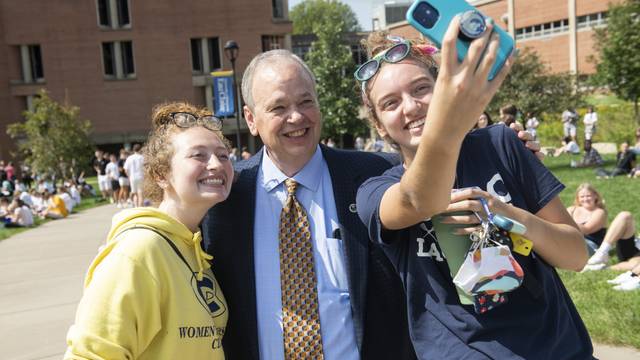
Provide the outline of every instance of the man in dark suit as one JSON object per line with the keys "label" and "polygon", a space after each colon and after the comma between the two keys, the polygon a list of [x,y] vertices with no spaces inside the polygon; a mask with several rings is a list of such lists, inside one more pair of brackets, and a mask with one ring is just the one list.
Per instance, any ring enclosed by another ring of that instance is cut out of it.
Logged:
{"label": "man in dark suit", "polygon": [[299,184],[295,195],[309,218],[317,284],[318,307],[323,356],[327,359],[411,359],[416,357],[408,335],[405,300],[400,282],[381,250],[370,242],[365,228],[358,218],[355,206],[356,192],[361,183],[370,177],[378,175],[399,161],[398,157],[376,154],[332,149],[319,145],[321,121],[313,75],[299,58],[285,50],[275,50],[256,56],[243,75],[242,90],[246,104],[244,114],[252,135],[261,137],[265,147],[253,157],[236,165],[237,176],[229,198],[210,210],[202,225],[205,250],[214,256],[213,268],[230,309],[229,322],[222,344],[229,359],[271,359],[290,358],[284,345],[282,300],[278,227],[283,207],[288,195],[284,182],[293,179]]}

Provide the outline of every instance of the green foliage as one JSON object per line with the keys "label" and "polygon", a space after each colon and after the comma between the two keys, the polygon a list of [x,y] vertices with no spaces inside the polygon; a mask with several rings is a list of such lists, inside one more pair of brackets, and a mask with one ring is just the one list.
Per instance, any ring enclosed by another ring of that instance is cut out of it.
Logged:
{"label": "green foliage", "polygon": [[[594,142],[612,142],[619,144],[625,140],[634,145],[635,141],[634,136],[636,125],[633,115],[632,105],[627,102],[620,103],[614,99],[607,98],[605,103],[610,103],[610,105],[595,105],[595,110],[598,114],[598,120],[597,131],[593,139]],[[560,113],[556,113],[550,114],[543,114],[543,118],[537,132],[539,141],[545,146],[559,146],[561,140],[563,135],[563,130]],[[581,120],[578,123],[578,130],[577,135],[579,144],[584,144],[584,128]],[[587,107],[576,110],[582,119],[587,110]],[[591,102],[590,103],[598,103],[597,101]]]}
{"label": "green foliage", "polygon": [[[640,290],[628,293],[611,290],[612,286],[605,281],[613,278],[620,273],[608,270],[583,273],[577,273],[569,271],[558,271],[572,298],[593,340],[602,343],[631,346],[640,349],[640,336],[636,333],[640,326]],[[622,176],[606,180],[599,180],[595,178],[594,170],[589,168],[571,168],[569,164],[571,159],[578,159],[578,156],[563,155],[557,158],[546,157],[544,163],[567,187],[559,196],[565,206],[571,206],[578,185],[584,182],[590,182],[596,187],[606,201],[609,224],[620,211],[626,210],[634,214],[636,224],[640,223],[640,194],[637,190],[640,183],[639,179],[632,179]],[[604,156],[606,163],[605,168],[613,168],[615,161],[615,155]]]}
{"label": "green foliage", "polygon": [[356,32],[361,30],[355,14],[349,6],[338,1],[322,0],[305,0],[294,7],[289,13],[289,17],[293,24],[293,34],[315,34],[314,27],[317,23],[325,23],[333,21],[341,21],[343,24],[343,32]]}
{"label": "green foliage", "polygon": [[583,94],[580,89],[574,90],[575,76],[565,73],[550,73],[537,54],[528,48],[523,48],[512,68],[510,73],[492,100],[488,110],[493,114],[497,114],[500,107],[509,104],[514,104],[524,114],[531,112],[538,115],[545,113],[560,113],[568,107],[577,107],[583,103]]}
{"label": "green foliage", "polygon": [[[354,82],[351,75],[356,68],[349,47],[343,43],[343,35],[349,25],[341,15],[343,11],[341,6],[328,6],[322,16],[316,16],[312,26],[312,32],[317,35],[317,40],[313,43],[310,51],[307,56],[307,62],[316,77],[319,103],[323,118],[323,136],[341,140],[344,134],[361,135],[367,133],[367,125],[358,118],[358,108],[359,100],[354,89]],[[325,3],[325,1],[309,0],[297,6],[309,3]],[[331,5],[343,5],[332,2]]]}
{"label": "green foliage", "polygon": [[72,106],[62,105],[50,99],[46,91],[42,90],[34,101],[34,110],[23,112],[26,121],[12,124],[8,126],[7,133],[16,140],[19,153],[25,163],[30,165],[33,170],[41,174],[55,174],[59,179],[68,177],[75,166],[87,164],[92,154],[92,146],[89,137],[91,126],[89,121],[79,119],[79,108]]}
{"label": "green foliage", "polygon": [[638,112],[638,100],[640,96],[640,1],[634,0],[626,0],[622,3],[609,5],[609,14],[607,26],[596,30],[595,36],[596,42],[596,48],[599,54],[599,61],[596,65],[597,73],[593,78],[595,83],[608,87],[620,97],[634,103],[634,113],[637,121],[640,122],[640,116]]}

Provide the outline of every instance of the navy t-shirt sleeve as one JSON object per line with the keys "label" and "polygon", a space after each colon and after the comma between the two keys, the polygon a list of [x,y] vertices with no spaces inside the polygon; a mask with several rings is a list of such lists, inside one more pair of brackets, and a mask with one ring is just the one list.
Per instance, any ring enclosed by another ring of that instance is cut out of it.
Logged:
{"label": "navy t-shirt sleeve", "polygon": [[391,186],[399,182],[404,171],[402,164],[388,170],[380,176],[371,178],[364,182],[359,188],[357,193],[356,202],[358,214],[361,220],[367,228],[370,240],[376,243],[388,244],[393,242],[399,238],[400,231],[385,230],[381,223],[379,212],[381,201],[384,194]]}
{"label": "navy t-shirt sleeve", "polygon": [[528,211],[535,214],[543,208],[556,196],[562,191],[565,187],[544,165],[534,154],[531,150],[527,149],[523,142],[517,136],[516,132],[506,127],[502,127],[503,133],[502,150],[510,169],[514,172],[513,175],[519,184],[524,187],[520,191],[525,200],[526,206]]}

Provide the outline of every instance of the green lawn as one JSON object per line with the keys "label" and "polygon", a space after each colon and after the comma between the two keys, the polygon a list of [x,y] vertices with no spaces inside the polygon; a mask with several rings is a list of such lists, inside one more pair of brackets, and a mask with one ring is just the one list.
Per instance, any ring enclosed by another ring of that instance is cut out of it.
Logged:
{"label": "green lawn", "polygon": [[[73,213],[79,212],[83,210],[106,204],[106,202],[98,201],[101,199],[98,197],[83,197],[81,203],[73,209]],[[4,228],[0,228],[0,241],[5,239],[13,235],[33,228],[8,228],[10,229]],[[87,182],[97,190],[98,188],[97,181],[97,177],[93,177],[91,178],[86,178]],[[48,219],[44,220],[34,216],[35,226],[36,227],[46,222],[52,221]]]}
{"label": "green lawn", "polygon": [[[576,273],[569,271],[558,271],[573,299],[594,341],[601,343],[632,346],[640,349],[640,336],[637,332],[640,328],[640,291],[628,292],[617,292],[605,281],[616,276],[618,272],[605,270],[583,273]],[[619,211],[626,210],[633,212],[637,224],[640,224],[640,179],[632,179],[621,177],[605,180],[597,180],[592,169],[575,169],[569,167],[570,160],[580,157],[562,156],[563,157],[545,159],[545,163],[553,172],[567,187],[560,196],[563,202],[568,206],[572,204],[576,187],[583,182],[590,182],[596,187],[605,199],[610,222]],[[606,168],[612,168],[614,163],[614,156],[606,156]]]}

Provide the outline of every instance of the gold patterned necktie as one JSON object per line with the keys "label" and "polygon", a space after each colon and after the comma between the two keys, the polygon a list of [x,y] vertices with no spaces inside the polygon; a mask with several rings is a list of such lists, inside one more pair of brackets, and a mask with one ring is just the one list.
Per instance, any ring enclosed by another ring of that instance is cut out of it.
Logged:
{"label": "gold patterned necktie", "polygon": [[298,184],[292,179],[286,179],[285,185],[288,192],[288,196],[280,216],[280,275],[282,299],[283,323],[283,335],[285,359],[323,359],[323,354],[318,305],[317,282],[315,271],[313,249],[309,221],[305,211],[296,198],[295,193]]}

